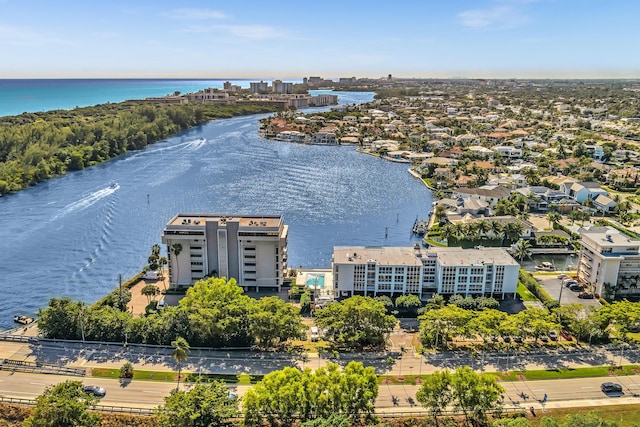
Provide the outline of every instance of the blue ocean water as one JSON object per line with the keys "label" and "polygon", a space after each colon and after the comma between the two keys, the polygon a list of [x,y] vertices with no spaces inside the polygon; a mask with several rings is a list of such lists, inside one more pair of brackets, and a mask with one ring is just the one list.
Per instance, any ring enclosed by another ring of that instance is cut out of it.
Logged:
{"label": "blue ocean water", "polygon": [[[193,92],[206,88],[222,88],[225,80],[173,79],[23,79],[0,79],[0,116],[17,115],[26,112],[38,112],[59,109],[69,109],[106,103],[115,103],[127,100],[161,96],[172,94],[176,91],[183,93]],[[257,81],[261,79],[241,80],[229,80],[232,84],[239,85],[244,88],[248,88],[250,81]],[[302,80],[282,79],[288,82],[298,83]],[[271,78],[262,80],[271,82]]]}
{"label": "blue ocean water", "polygon": [[[53,297],[69,296],[90,303],[116,288],[119,274],[126,278],[142,271],[153,243],[160,243],[160,236],[168,220],[178,212],[198,212],[282,215],[289,226],[289,265],[329,268],[334,246],[354,245],[377,246],[407,246],[416,242],[410,231],[416,217],[425,218],[432,208],[432,194],[422,183],[407,172],[408,165],[390,162],[357,152],[353,146],[328,146],[302,145],[264,139],[259,134],[259,120],[268,115],[254,115],[214,121],[100,165],[53,179],[0,199],[0,274],[4,296],[0,300],[0,329],[12,326],[12,316],[17,313],[33,314]],[[337,92],[341,104],[363,103],[373,99],[373,93]]]}

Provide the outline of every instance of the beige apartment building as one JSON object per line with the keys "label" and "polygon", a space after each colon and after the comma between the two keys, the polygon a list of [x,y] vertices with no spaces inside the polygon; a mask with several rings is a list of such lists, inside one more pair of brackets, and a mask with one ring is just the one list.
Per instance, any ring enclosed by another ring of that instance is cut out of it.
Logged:
{"label": "beige apartment building", "polygon": [[514,298],[516,294],[520,264],[503,249],[499,248],[466,249],[433,247],[425,250],[419,247],[360,247],[334,247],[333,256],[333,268],[334,290],[337,298],[345,298],[354,295],[364,295],[373,296],[386,295],[392,297],[407,294],[417,295],[425,301],[435,294],[473,296],[491,296],[498,299]]}
{"label": "beige apartment building", "polygon": [[612,227],[594,227],[585,231],[581,231],[581,248],[578,269],[578,275],[579,279],[590,286],[593,292],[615,300],[623,298],[636,299],[640,298],[640,241],[631,239]]}
{"label": "beige apartment building", "polygon": [[195,282],[207,276],[234,278],[239,285],[249,290],[259,290],[265,288],[280,290],[287,270],[287,241],[288,227],[280,216],[222,215],[218,214],[182,213],[173,217],[167,224],[162,235],[162,241],[167,247],[170,281],[171,287],[189,287]]}

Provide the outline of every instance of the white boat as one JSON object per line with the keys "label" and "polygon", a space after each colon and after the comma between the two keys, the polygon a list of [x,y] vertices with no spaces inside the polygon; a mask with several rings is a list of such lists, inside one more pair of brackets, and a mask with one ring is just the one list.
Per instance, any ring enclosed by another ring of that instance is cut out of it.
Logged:
{"label": "white boat", "polygon": [[535,266],[535,270],[542,271],[555,271],[556,269],[553,263],[549,262],[543,262],[540,264]]}
{"label": "white boat", "polygon": [[15,322],[23,325],[27,325],[32,323],[34,321],[33,318],[27,316],[21,315],[14,315],[13,319],[14,321]]}

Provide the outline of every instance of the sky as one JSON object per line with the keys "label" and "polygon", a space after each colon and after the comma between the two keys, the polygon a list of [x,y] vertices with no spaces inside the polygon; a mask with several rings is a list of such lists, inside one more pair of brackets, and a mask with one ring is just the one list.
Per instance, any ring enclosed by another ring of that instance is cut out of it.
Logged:
{"label": "sky", "polygon": [[0,78],[167,78],[300,78],[308,76],[374,78],[390,75],[401,78],[640,78],[640,0],[395,0],[391,1],[325,0],[315,2],[282,0],[104,0],[0,0]]}

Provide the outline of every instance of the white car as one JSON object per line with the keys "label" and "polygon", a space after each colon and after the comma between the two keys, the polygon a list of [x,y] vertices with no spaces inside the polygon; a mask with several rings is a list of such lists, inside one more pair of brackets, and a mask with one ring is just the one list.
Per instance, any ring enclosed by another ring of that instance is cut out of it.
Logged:
{"label": "white car", "polygon": [[319,331],[318,327],[314,326],[313,325],[310,329],[311,334],[310,339],[311,337],[311,341],[317,341],[319,338]]}

